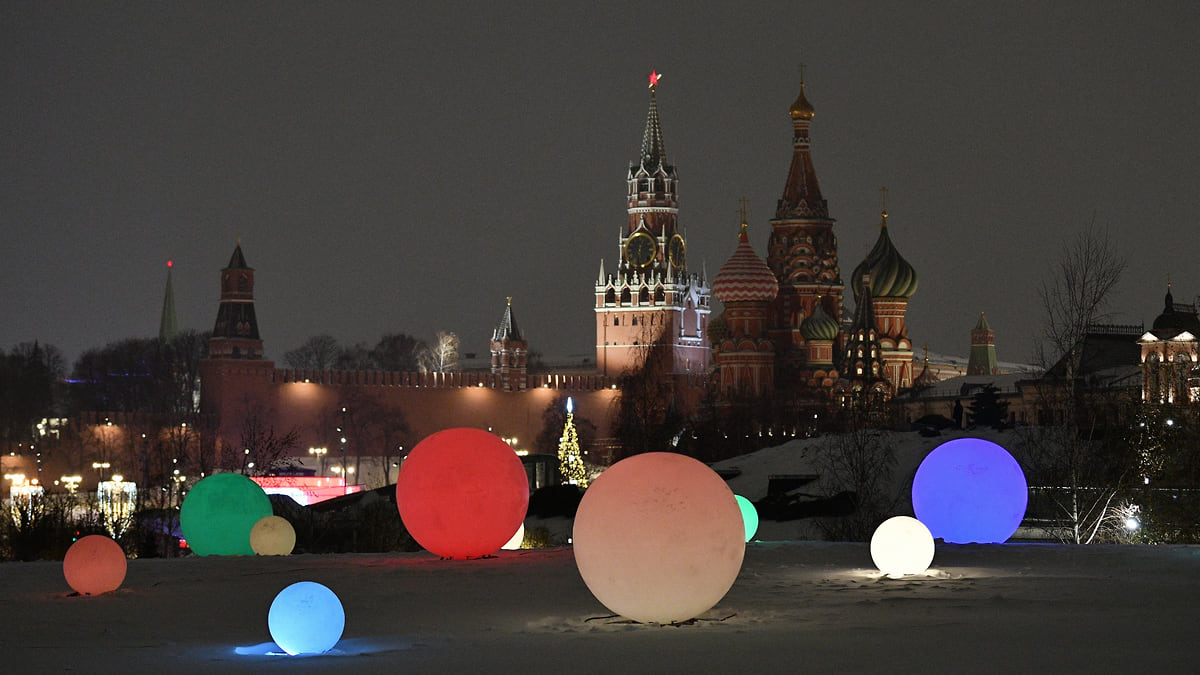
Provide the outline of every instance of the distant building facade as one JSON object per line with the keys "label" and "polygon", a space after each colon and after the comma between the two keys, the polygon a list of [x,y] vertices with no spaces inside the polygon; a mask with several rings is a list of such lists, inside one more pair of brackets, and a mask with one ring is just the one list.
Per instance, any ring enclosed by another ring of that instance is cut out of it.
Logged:
{"label": "distant building facade", "polygon": [[1137,342],[1140,347],[1140,360],[1142,375],[1142,401],[1156,404],[1189,404],[1200,403],[1200,316],[1197,304],[1175,303],[1168,283],[1163,310],[1155,319],[1150,331],[1145,332]]}

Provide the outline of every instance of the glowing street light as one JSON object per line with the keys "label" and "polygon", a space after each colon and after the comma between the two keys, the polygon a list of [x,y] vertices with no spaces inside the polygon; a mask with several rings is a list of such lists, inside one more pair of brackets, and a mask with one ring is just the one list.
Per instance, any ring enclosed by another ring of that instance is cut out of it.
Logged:
{"label": "glowing street light", "polygon": [[318,476],[323,475],[324,471],[324,458],[328,452],[327,447],[309,447],[308,454],[318,457]]}
{"label": "glowing street light", "polygon": [[70,494],[74,494],[82,481],[82,477],[79,475],[73,475],[69,476],[65,475],[60,478],[60,482],[66,486]]}
{"label": "glowing street light", "polygon": [[92,468],[97,470],[100,475],[100,479],[103,480],[103,469],[109,469],[111,466],[110,462],[93,462]]}

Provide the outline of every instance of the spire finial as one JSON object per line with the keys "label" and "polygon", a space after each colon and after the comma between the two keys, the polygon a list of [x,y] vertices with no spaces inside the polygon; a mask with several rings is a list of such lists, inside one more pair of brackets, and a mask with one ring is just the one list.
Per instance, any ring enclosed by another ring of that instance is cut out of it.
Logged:
{"label": "spire finial", "polygon": [[745,196],[739,198],[739,206],[738,213],[740,221],[743,223],[747,222],[748,205],[749,201]]}
{"label": "spire finial", "polygon": [[800,81],[801,88],[803,88],[805,83],[805,69],[806,65],[804,63],[800,63],[798,67],[799,67]]}
{"label": "spire finial", "polygon": [[507,306],[511,307],[511,303],[512,297],[510,296],[506,296],[506,302]]}
{"label": "spire finial", "polygon": [[887,186],[880,187],[881,199],[881,215],[882,219],[880,225],[882,227],[886,227],[886,223],[888,215],[887,208]]}
{"label": "spire finial", "polygon": [[662,75],[657,73],[655,69],[652,69],[652,71],[648,78],[649,80],[649,88],[654,89],[656,88]]}

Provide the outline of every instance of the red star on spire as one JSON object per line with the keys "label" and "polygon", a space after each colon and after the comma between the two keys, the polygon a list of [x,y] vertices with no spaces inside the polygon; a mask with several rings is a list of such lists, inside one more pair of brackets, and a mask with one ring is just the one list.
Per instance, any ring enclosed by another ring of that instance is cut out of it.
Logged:
{"label": "red star on spire", "polygon": [[657,85],[662,76],[652,69],[652,71],[649,77],[649,87],[654,89]]}

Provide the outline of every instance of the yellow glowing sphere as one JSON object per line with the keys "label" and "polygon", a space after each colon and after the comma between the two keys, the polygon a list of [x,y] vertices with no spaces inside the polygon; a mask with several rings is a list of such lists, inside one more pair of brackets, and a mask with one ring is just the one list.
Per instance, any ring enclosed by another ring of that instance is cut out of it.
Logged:
{"label": "yellow glowing sphere", "polygon": [[507,543],[502,546],[502,549],[507,550],[516,550],[521,549],[523,543],[525,531],[523,522],[513,536]]}
{"label": "yellow glowing sphere", "polygon": [[257,555],[267,556],[290,555],[294,548],[296,540],[294,528],[289,521],[279,516],[272,515],[261,518],[253,526],[250,533],[250,543],[253,550]]}
{"label": "yellow glowing sphere", "polygon": [[638,622],[666,624],[689,620],[712,608],[727,593],[739,573],[746,547],[743,517],[734,495],[721,477],[703,463],[680,454],[659,452],[637,455],[621,461],[604,471],[584,493],[573,526],[574,555],[582,578],[595,597],[611,611]]}
{"label": "yellow glowing sphere", "polygon": [[932,562],[935,551],[934,540],[928,528],[917,519],[906,516],[896,516],[885,521],[876,530],[871,540],[870,549],[873,562],[880,571],[892,578],[924,573]]}
{"label": "yellow glowing sphere", "polygon": [[101,535],[88,535],[73,543],[66,553],[63,563],[63,572],[68,585],[81,595],[96,595],[116,590],[122,584],[127,572],[127,562],[124,551],[119,544],[109,537]]}

